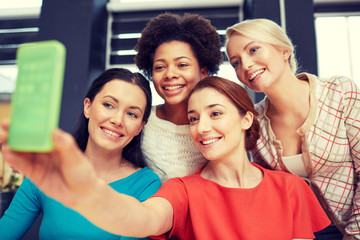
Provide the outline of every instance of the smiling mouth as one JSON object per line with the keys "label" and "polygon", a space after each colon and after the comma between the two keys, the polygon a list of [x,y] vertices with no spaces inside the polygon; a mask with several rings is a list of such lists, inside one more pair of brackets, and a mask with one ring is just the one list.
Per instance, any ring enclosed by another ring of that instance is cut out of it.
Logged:
{"label": "smiling mouth", "polygon": [[208,145],[216,142],[220,140],[220,138],[215,138],[211,139],[202,141],[199,142],[203,145]]}
{"label": "smiling mouth", "polygon": [[124,135],[120,134],[119,134],[108,129],[102,128],[103,131],[108,134],[115,137],[121,137]]}
{"label": "smiling mouth", "polygon": [[265,70],[266,69],[261,69],[259,70],[258,70],[251,74],[250,78],[249,79],[250,83],[251,82],[259,75],[262,74]]}
{"label": "smiling mouth", "polygon": [[163,88],[166,90],[167,90],[171,91],[180,89],[184,87],[184,85],[179,85],[177,86],[167,86]]}

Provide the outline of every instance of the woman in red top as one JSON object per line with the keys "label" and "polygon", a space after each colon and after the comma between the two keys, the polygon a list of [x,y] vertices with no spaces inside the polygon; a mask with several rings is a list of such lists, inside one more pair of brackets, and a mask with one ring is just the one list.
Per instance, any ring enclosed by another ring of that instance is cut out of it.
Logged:
{"label": "woman in red top", "polygon": [[300,177],[287,173],[270,171],[250,162],[247,156],[247,150],[254,148],[259,135],[259,125],[256,119],[256,113],[251,99],[246,90],[236,83],[217,77],[207,77],[196,85],[189,98],[188,115],[191,136],[198,148],[209,161],[198,173],[187,177],[168,180],[154,196],[142,203],[133,198],[116,192],[106,185],[95,173],[75,144],[71,136],[59,130],[54,132],[55,150],[48,154],[33,154],[31,158],[27,154],[13,152],[5,145],[3,150],[4,159],[27,175],[47,194],[79,212],[96,225],[112,233],[128,236],[143,237],[151,235],[159,235],[153,238],[165,238],[169,236],[176,236],[181,239],[314,239],[313,233],[326,227],[330,222],[311,190]]}

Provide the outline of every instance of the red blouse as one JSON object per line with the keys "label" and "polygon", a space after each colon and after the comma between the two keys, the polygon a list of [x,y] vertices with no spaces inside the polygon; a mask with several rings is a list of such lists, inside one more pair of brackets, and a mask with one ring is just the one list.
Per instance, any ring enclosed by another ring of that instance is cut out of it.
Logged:
{"label": "red blouse", "polygon": [[[182,178],[171,179],[164,183],[160,189],[153,197],[161,197],[167,199],[172,205],[174,212],[173,227],[168,235],[188,240],[195,239],[266,239],[287,240],[295,238],[314,238],[314,233],[328,226],[330,222],[315,196],[305,181],[295,175],[283,172],[267,170],[255,164],[263,173],[263,179],[255,188],[245,189],[224,187],[214,182],[205,179],[200,176],[200,171],[196,174]],[[165,239],[165,236],[158,236],[151,239]]]}

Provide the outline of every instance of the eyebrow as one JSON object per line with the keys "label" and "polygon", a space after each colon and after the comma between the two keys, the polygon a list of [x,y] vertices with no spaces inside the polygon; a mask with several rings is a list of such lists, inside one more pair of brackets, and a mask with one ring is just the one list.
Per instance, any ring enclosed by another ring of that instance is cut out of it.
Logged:
{"label": "eyebrow", "polygon": [[[116,98],[110,95],[105,95],[104,98],[108,97],[115,101],[117,103],[119,103],[119,100]],[[136,106],[131,106],[128,108],[133,109],[137,109],[142,113],[143,113],[142,109],[140,107]]]}
{"label": "eyebrow", "polygon": [[[216,106],[220,106],[224,108],[226,107],[220,104],[211,104],[207,106],[206,109],[210,109],[216,107]],[[189,109],[188,114],[191,114],[197,111],[194,110],[190,110]]]}
{"label": "eyebrow", "polygon": [[[177,56],[174,60],[176,61],[179,60],[183,58],[185,58],[191,61],[192,61],[192,59],[186,56],[180,56],[178,58]],[[158,61],[162,61],[162,62],[166,60],[164,59],[158,59],[154,60],[154,62]]]}

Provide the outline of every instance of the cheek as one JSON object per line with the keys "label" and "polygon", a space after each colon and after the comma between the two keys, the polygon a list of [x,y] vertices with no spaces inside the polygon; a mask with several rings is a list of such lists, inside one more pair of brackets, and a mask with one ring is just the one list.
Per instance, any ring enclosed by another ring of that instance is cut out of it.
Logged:
{"label": "cheek", "polygon": [[138,134],[139,130],[139,129],[141,126],[142,121],[140,119],[135,121],[130,119],[128,119],[125,124],[126,124],[125,127],[126,125],[127,132],[134,136]]}
{"label": "cheek", "polygon": [[94,126],[96,125],[100,125],[105,123],[108,121],[110,121],[113,115],[113,112],[105,109],[103,108],[93,108],[91,112],[89,120],[89,124],[92,123],[90,124]]}
{"label": "cheek", "polygon": [[191,138],[195,143],[196,141],[196,131],[197,133],[196,128],[195,126],[190,126],[190,134]]}
{"label": "cheek", "polygon": [[219,133],[225,134],[233,132],[234,127],[238,124],[233,124],[239,122],[234,122],[230,120],[223,120],[225,121],[217,122],[217,123],[212,125],[213,130]]}
{"label": "cheek", "polygon": [[246,80],[244,75],[243,72],[244,71],[237,70],[236,73],[238,79],[241,83],[246,84],[247,82],[247,80]]}
{"label": "cheek", "polygon": [[159,76],[155,75],[153,75],[153,82],[154,86],[157,91],[160,89],[161,89],[160,83]]}
{"label": "cheek", "polygon": [[94,108],[94,110],[93,108],[90,115],[90,119],[96,122],[101,121],[105,118],[107,117],[105,112],[99,109]]}
{"label": "cheek", "polygon": [[185,78],[188,83],[188,84],[192,84],[194,85],[200,81],[202,76],[200,70],[201,69],[197,69],[193,68],[190,71],[190,69],[187,71],[183,73],[183,77]]}

